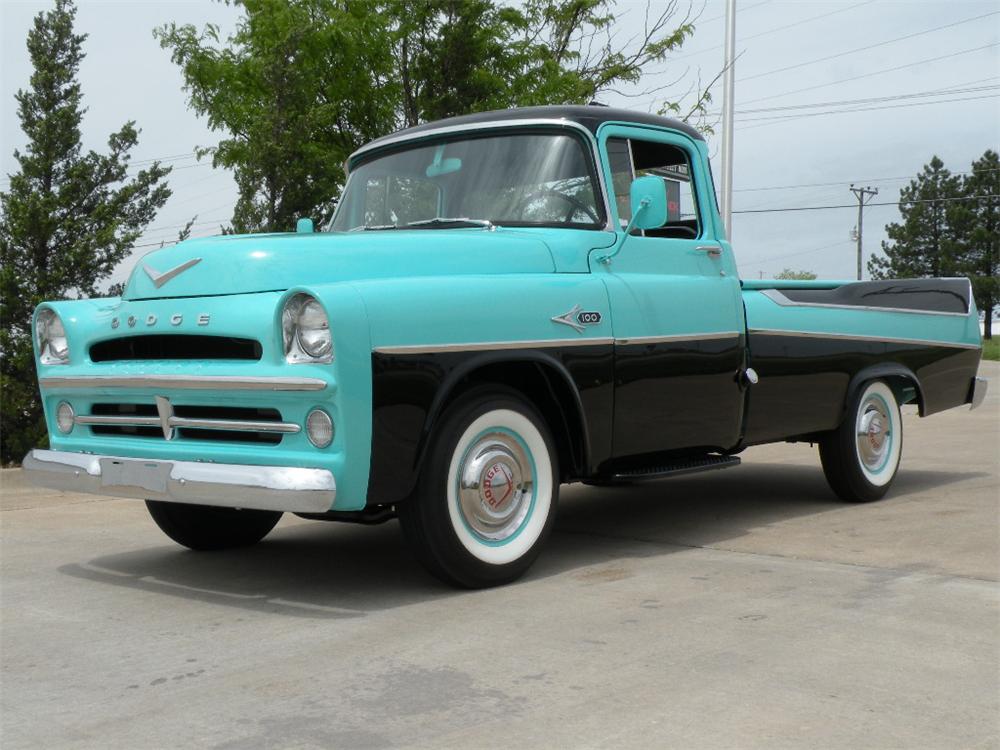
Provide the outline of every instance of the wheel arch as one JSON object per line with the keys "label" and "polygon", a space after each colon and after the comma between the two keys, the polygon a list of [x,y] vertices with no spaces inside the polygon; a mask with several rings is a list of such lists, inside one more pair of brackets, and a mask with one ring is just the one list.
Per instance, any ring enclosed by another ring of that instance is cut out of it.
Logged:
{"label": "wheel arch", "polygon": [[[897,363],[880,363],[863,369],[856,373],[850,380],[845,396],[841,422],[846,414],[847,405],[868,382],[875,380],[884,380],[893,392],[899,405],[906,403],[916,402],[920,417],[925,416],[925,403],[923,389],[919,379],[915,373],[904,365]],[[912,396],[908,391],[913,388]]]}
{"label": "wheel arch", "polygon": [[580,477],[587,474],[590,460],[590,441],[580,395],[570,374],[557,359],[543,352],[524,351],[520,352],[485,352],[469,359],[449,373],[434,395],[420,438],[415,469],[418,475],[422,467],[433,430],[450,403],[467,391],[478,386],[493,384],[517,391],[536,408],[549,426],[557,447],[561,479]]}

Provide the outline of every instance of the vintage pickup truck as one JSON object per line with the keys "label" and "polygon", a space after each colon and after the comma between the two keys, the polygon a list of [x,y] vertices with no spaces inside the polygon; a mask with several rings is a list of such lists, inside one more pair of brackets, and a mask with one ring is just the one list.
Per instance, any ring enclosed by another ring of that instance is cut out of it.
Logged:
{"label": "vintage pickup truck", "polygon": [[480,587],[512,581],[530,566],[552,525],[561,483],[621,483],[734,466],[746,446],[779,441],[815,441],[829,485],[845,501],[871,501],[883,496],[897,473],[902,449],[901,404],[916,403],[922,416],[982,400],[986,383],[976,378],[981,351],[978,316],[967,279],[848,282],[741,281],[717,209],[706,144],[696,130],[667,118],[596,106],[566,106],[481,113],[414,127],[368,143],[347,161],[349,177],[333,221],[320,232],[302,219],[296,233],[198,238],[142,257],[120,298],[46,302],[34,314],[37,365],[51,447],[32,451],[23,462],[29,477],[47,487],[144,499],[154,520],[172,539],[195,550],[215,550],[259,542],[287,511],[307,518],[375,523],[397,517],[417,558],[437,576],[459,586]]}

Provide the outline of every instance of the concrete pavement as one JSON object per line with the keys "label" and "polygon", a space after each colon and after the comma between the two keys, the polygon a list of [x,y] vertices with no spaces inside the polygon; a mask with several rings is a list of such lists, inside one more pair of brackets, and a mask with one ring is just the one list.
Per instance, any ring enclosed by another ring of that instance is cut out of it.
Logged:
{"label": "concrete pavement", "polygon": [[842,505],[825,486],[816,451],[803,444],[751,448],[736,469],[622,489],[564,488],[557,529],[529,577],[503,589],[468,593],[443,588],[411,561],[394,522],[373,529],[286,518],[262,544],[248,550],[208,555],[185,552],[160,534],[139,502],[51,493],[24,486],[18,472],[3,472],[0,526],[0,744],[10,748],[134,748],[589,747],[988,748],[1000,742],[1000,366],[983,363],[992,391],[981,410],[956,409],[922,421],[907,407],[903,467],[889,498],[871,505]]}

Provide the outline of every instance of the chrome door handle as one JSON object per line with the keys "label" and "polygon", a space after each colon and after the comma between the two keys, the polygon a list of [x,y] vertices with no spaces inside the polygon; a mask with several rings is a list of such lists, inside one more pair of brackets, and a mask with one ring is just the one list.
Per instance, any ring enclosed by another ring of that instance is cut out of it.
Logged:
{"label": "chrome door handle", "polygon": [[711,257],[720,257],[722,252],[720,246],[710,245],[702,245],[696,247],[695,250],[700,252],[704,252]]}

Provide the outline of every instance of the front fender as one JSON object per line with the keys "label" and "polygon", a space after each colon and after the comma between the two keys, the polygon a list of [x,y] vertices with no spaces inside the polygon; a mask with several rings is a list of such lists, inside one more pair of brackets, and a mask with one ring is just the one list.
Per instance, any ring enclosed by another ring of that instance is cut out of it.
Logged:
{"label": "front fender", "polygon": [[[371,325],[373,390],[373,453],[369,503],[391,503],[405,498],[415,483],[421,459],[436,421],[452,397],[471,377],[521,388],[525,377],[537,386],[539,368],[544,368],[542,382],[555,384],[558,403],[582,415],[573,449],[574,461],[584,469],[609,457],[613,398],[613,339],[608,296],[603,282],[587,274],[513,274],[503,275],[401,279],[358,283]],[[576,326],[565,322],[566,314],[577,309],[598,314],[585,317],[587,324]],[[517,367],[533,370],[530,375]]]}
{"label": "front fender", "polygon": [[351,282],[296,286],[284,293],[275,311],[275,331],[281,331],[281,314],[286,300],[298,293],[310,294],[322,304],[328,315],[334,350],[333,362],[328,365],[301,365],[301,367],[333,367],[336,389],[333,399],[336,411],[335,426],[338,436],[335,442],[342,447],[342,463],[335,470],[338,491],[335,511],[359,510],[365,506],[368,490],[372,436],[372,383],[370,330],[364,300]]}

